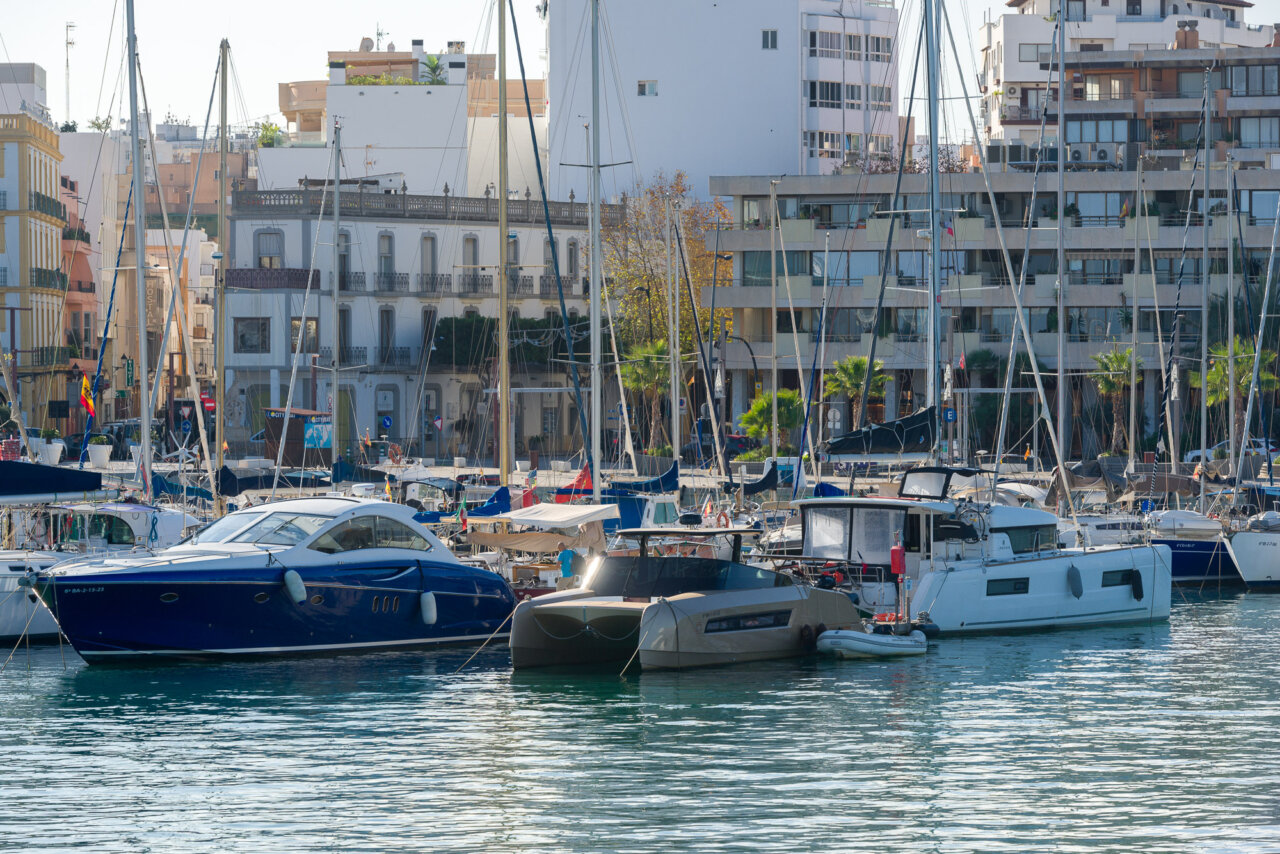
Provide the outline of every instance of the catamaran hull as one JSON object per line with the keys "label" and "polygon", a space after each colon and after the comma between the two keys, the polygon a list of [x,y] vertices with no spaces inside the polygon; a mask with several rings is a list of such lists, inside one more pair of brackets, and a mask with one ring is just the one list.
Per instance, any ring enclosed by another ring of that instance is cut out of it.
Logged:
{"label": "catamaran hull", "polygon": [[19,588],[19,580],[26,575],[10,572],[0,577],[0,641],[12,641],[22,637],[42,640],[57,637],[58,627],[52,615],[28,588]]}
{"label": "catamaran hull", "polygon": [[638,656],[643,669],[686,669],[792,657],[812,653],[816,639],[827,627],[846,626],[857,622],[857,611],[849,597],[840,592],[795,586],[748,590],[685,594],[657,601],[645,610],[641,623]]}
{"label": "catamaran hull", "polygon": [[[1112,547],[1086,551],[1069,551],[1042,558],[1033,557],[1000,563],[963,562],[946,569],[925,572],[911,594],[911,617],[915,619],[924,611],[943,634],[1017,631],[1152,622],[1168,620],[1171,600],[1170,548],[1158,546]],[[891,584],[864,584],[859,592],[864,608],[878,612],[896,610],[896,592]]]}
{"label": "catamaran hull", "polygon": [[1280,592],[1280,532],[1239,531],[1233,534],[1227,545],[1237,568],[1249,591]]}
{"label": "catamaran hull", "polygon": [[329,569],[319,576],[300,570],[306,598],[299,604],[282,579],[282,569],[216,573],[217,577],[201,578],[189,571],[115,577],[108,573],[77,575],[44,575],[36,582],[39,592],[74,648],[88,662],[121,661],[161,658],[216,658],[317,654],[480,642],[498,630],[515,605],[509,588],[500,578],[478,579],[467,570],[421,566],[347,566],[337,575]]}
{"label": "catamaran hull", "polygon": [[1240,585],[1244,582],[1224,539],[1217,537],[1207,540],[1185,540],[1173,538],[1152,538],[1151,544],[1169,546],[1172,558],[1172,583],[1176,585]]}
{"label": "catamaran hull", "polygon": [[510,640],[513,669],[542,667],[624,664],[635,655],[641,618],[649,604],[647,600],[629,602],[619,597],[594,597],[586,590],[572,590],[549,594],[519,603],[512,618]]}

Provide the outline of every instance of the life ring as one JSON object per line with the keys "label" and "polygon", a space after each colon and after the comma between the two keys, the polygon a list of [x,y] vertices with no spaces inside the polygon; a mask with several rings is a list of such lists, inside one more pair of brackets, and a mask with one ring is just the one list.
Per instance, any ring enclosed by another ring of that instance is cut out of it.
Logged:
{"label": "life ring", "polygon": [[716,521],[719,528],[728,528],[730,525],[730,518],[726,511],[721,511],[718,515]]}
{"label": "life ring", "polygon": [[404,449],[402,448],[393,441],[387,448],[387,457],[391,462],[396,463],[404,462]]}

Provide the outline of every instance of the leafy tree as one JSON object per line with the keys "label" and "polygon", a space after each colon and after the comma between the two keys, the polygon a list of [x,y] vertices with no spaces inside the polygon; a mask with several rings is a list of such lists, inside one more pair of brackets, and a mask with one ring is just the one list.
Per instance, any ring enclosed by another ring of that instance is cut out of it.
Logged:
{"label": "leafy tree", "polygon": [[[1121,349],[1114,347],[1110,352],[1096,353],[1091,356],[1098,368],[1089,375],[1101,397],[1110,400],[1112,407],[1112,431],[1110,451],[1114,454],[1121,454],[1124,449],[1124,440],[1125,406],[1129,396],[1134,355],[1132,348]],[[1136,362],[1138,371],[1143,366],[1139,357]]]}
{"label": "leafy tree", "polygon": [[71,120],[63,122],[59,129],[60,133],[75,133],[78,129],[78,123]]}
{"label": "leafy tree", "polygon": [[423,82],[429,85],[447,84],[447,76],[444,67],[441,63],[439,57],[434,55],[428,55],[424,61],[426,76]]}
{"label": "leafy tree", "polygon": [[[754,398],[749,409],[739,417],[740,424],[749,436],[763,442],[771,442],[773,394],[768,391]],[[791,432],[800,428],[803,421],[804,409],[799,392],[791,389],[779,389],[777,397],[777,414],[780,445],[788,444]]]}
{"label": "leafy tree", "polygon": [[111,116],[104,117],[96,117],[89,122],[89,127],[96,132],[103,132],[109,130],[112,126],[113,120]]}
{"label": "leafy tree", "polygon": [[[614,325],[621,350],[655,338],[654,330],[666,330],[669,316],[669,295],[667,283],[666,199],[673,201],[672,224],[678,219],[681,226],[684,252],[696,304],[691,305],[678,250],[673,242],[671,249],[672,265],[678,275],[678,308],[680,323],[679,353],[696,352],[695,321],[705,340],[713,326],[710,310],[699,305],[701,289],[713,285],[713,269],[715,282],[728,284],[732,279],[732,261],[707,248],[709,236],[713,245],[716,222],[729,223],[732,218],[721,202],[699,202],[692,198],[685,174],[677,171],[670,179],[660,172],[650,183],[637,186],[634,195],[624,196],[625,209],[620,219],[604,222],[601,247],[605,290],[615,306]],[[715,328],[731,322],[731,310],[716,310]]]}
{"label": "leafy tree", "polygon": [[659,447],[659,431],[662,423],[661,402],[669,376],[669,352],[665,338],[647,343],[635,345],[627,351],[620,369],[623,384],[626,389],[648,400],[650,405],[649,420],[650,436],[648,448]]}
{"label": "leafy tree", "polygon": [[[1237,435],[1243,436],[1245,409],[1254,366],[1254,350],[1253,343],[1237,336],[1233,343],[1234,358],[1236,363],[1235,374],[1236,420],[1235,429]],[[1228,403],[1231,397],[1227,344],[1218,342],[1209,348],[1210,356],[1207,401],[1210,406],[1218,406]],[[1280,381],[1275,373],[1267,369],[1266,365],[1276,365],[1277,356],[1275,352],[1263,349],[1262,353],[1263,365],[1259,372],[1258,392],[1274,391],[1280,386]],[[1202,380],[1198,371],[1189,374],[1190,387],[1200,388]]]}
{"label": "leafy tree", "polygon": [[[846,395],[849,402],[850,428],[855,429],[860,422],[863,403],[862,394],[867,375],[867,356],[851,356],[834,363],[832,369],[825,374],[823,393],[824,400],[842,394]],[[871,397],[883,396],[888,377],[884,372],[884,361],[877,359],[874,364],[870,387]]]}
{"label": "leafy tree", "polygon": [[258,137],[257,142],[259,148],[274,148],[280,146],[283,141],[283,136],[281,128],[273,122],[264,122],[258,126]]}

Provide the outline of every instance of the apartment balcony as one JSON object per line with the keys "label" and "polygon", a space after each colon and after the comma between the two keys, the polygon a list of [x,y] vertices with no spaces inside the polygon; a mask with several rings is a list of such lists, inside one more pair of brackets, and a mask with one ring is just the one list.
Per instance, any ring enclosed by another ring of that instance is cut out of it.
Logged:
{"label": "apartment balcony", "polygon": [[379,293],[407,293],[409,289],[409,277],[407,273],[399,273],[388,271],[380,271],[375,274],[376,288]]}
{"label": "apartment balcony", "polygon": [[525,296],[534,296],[537,292],[534,286],[534,280],[533,276],[515,275],[510,276],[510,292],[512,295]]}
{"label": "apartment balcony", "polygon": [[[354,272],[348,271],[340,275],[339,282],[339,290],[349,292],[364,292],[366,289],[366,276],[364,272]],[[329,279],[332,283],[332,272]]]}
{"label": "apartment balcony", "polygon": [[441,294],[448,293],[452,287],[452,274],[443,273],[419,273],[417,277],[417,292],[423,294]]}
{"label": "apartment balcony", "polygon": [[70,282],[68,290],[83,293],[92,293],[96,292],[96,284],[92,281],[84,281],[79,280]]}
{"label": "apartment balcony", "polygon": [[407,370],[413,366],[411,347],[397,346],[385,347],[379,346],[374,349],[377,357],[373,368],[402,371]]}
{"label": "apartment balcony", "polygon": [[1002,124],[1019,124],[1040,123],[1044,108],[1031,106],[1009,105],[1000,108],[1000,116]]}
{"label": "apartment balcony", "polygon": [[[368,364],[368,347],[361,347],[344,346],[339,348],[339,367],[363,366]],[[318,355],[320,365],[332,364],[333,358],[333,347],[320,347]]]}
{"label": "apartment balcony", "polygon": [[226,272],[226,287],[249,290],[297,289],[307,289],[309,273],[312,288],[319,288],[319,277],[317,271],[298,268],[229,268]]}
{"label": "apartment balcony", "polygon": [[[559,299],[559,290],[555,275],[544,275],[538,276],[538,294],[544,299]],[[575,295],[574,285],[580,281],[575,278],[563,276],[559,280],[564,290],[565,297],[569,298]],[[577,295],[581,295],[585,291],[579,291]],[[589,280],[586,285],[589,287]]]}
{"label": "apartment balcony", "polygon": [[64,222],[66,221],[66,209],[64,204],[52,197],[33,191],[29,191],[29,210],[47,215]]}
{"label": "apartment balcony", "polygon": [[85,229],[81,228],[68,227],[63,228],[63,240],[81,242],[86,244],[90,244],[90,235]]}
{"label": "apartment balcony", "polygon": [[492,294],[494,291],[492,275],[465,274],[459,277],[457,292],[463,294]]}
{"label": "apartment balcony", "polygon": [[60,271],[34,267],[30,268],[29,283],[31,287],[38,287],[65,291],[67,287],[68,276]]}
{"label": "apartment balcony", "polygon": [[31,352],[31,366],[36,367],[54,367],[67,365],[72,357],[72,348],[65,346],[45,346],[34,348]]}

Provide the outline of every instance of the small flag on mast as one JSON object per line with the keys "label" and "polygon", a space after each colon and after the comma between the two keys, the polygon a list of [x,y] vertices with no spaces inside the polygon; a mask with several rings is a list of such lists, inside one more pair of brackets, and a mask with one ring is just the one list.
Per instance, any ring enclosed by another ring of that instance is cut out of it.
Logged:
{"label": "small flag on mast", "polygon": [[80,402],[83,408],[87,411],[90,418],[94,418],[96,414],[89,379],[87,375],[83,375],[80,397]]}

